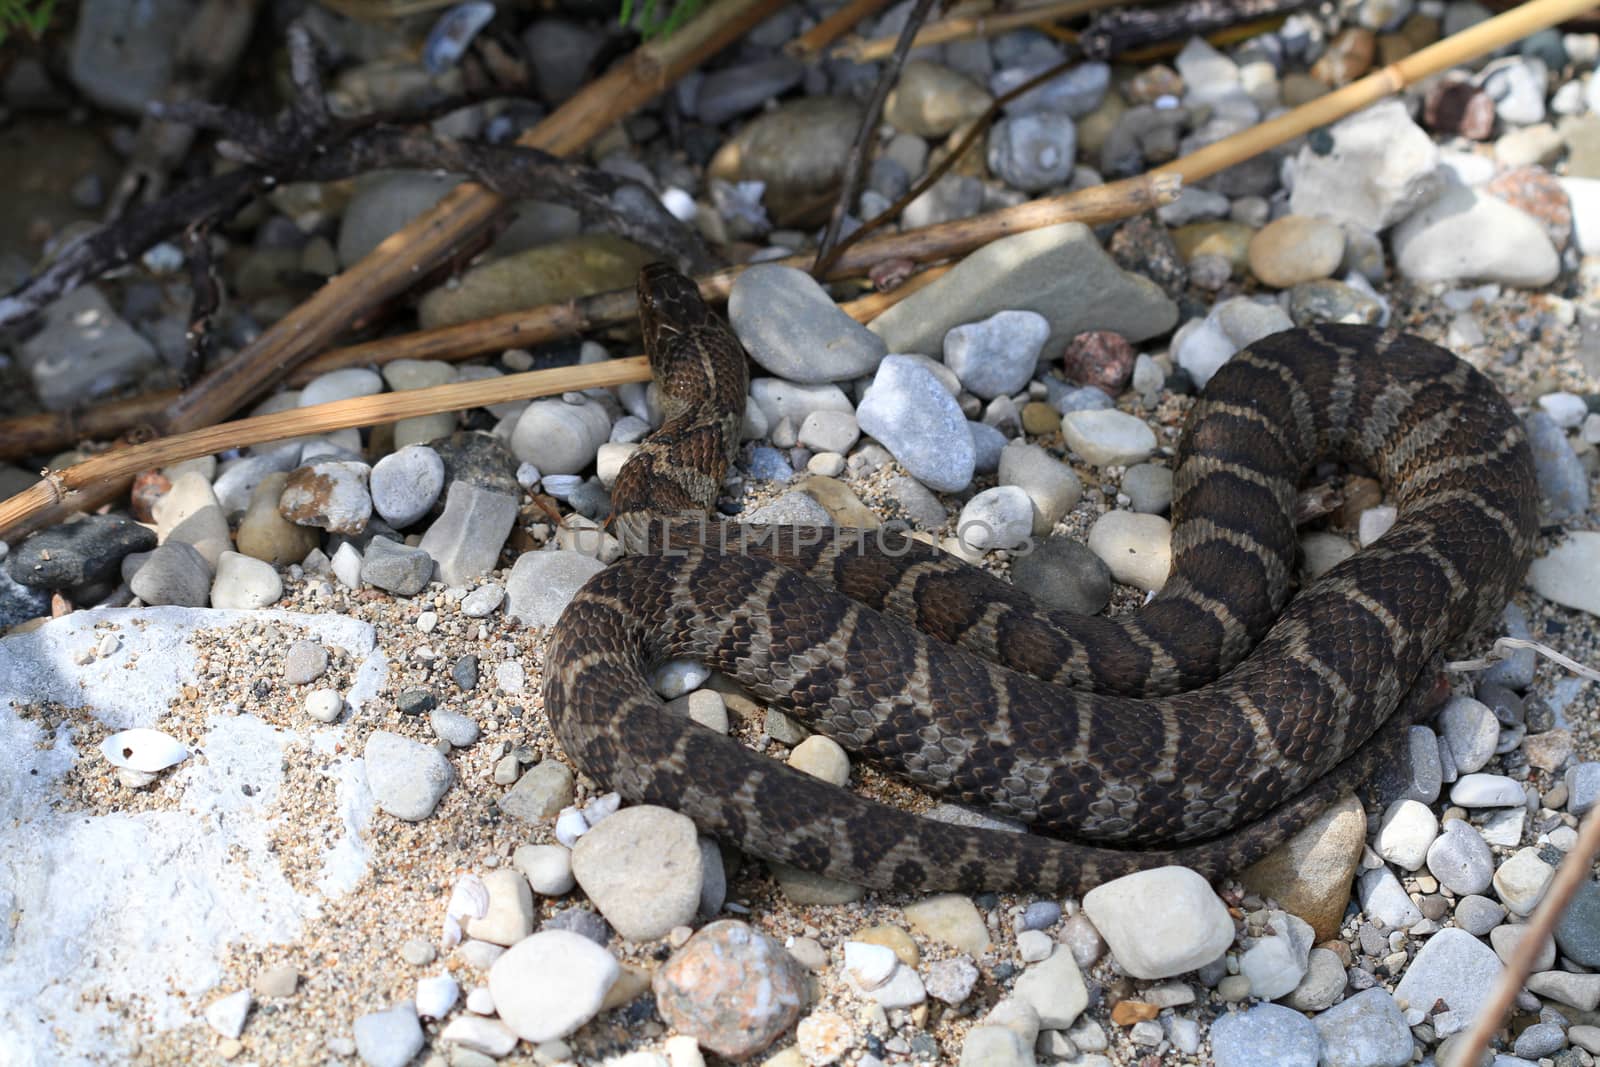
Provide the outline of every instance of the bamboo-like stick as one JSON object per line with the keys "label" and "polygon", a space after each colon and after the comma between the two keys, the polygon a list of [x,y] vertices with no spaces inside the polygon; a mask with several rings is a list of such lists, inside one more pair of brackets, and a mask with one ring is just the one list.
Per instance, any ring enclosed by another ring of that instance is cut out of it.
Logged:
{"label": "bamboo-like stick", "polygon": [[785,52],[797,58],[808,59],[816,56],[863,19],[875,14],[889,4],[891,0],[850,0],[807,31],[785,45]]}
{"label": "bamboo-like stick", "polygon": [[[1116,6],[1124,0],[1057,0],[1051,2],[1004,12],[976,14],[957,14],[926,25],[913,39],[912,48],[935,45],[958,40],[995,36],[1021,27],[1071,18]],[[837,55],[860,62],[882,59],[893,51],[896,37],[884,37],[864,40],[845,40],[834,50]]]}
{"label": "bamboo-like stick", "polygon": [[[39,525],[37,519],[58,509],[81,506],[84,494],[103,484],[118,483],[143,471],[229,449],[347,428],[377,425],[405,418],[563,393],[569,391],[647,381],[651,373],[645,356],[634,357],[344,400],[228,422],[103,453],[60,471],[48,473],[42,481],[0,503],[0,532],[10,541]],[[868,321],[949,270],[939,266],[910,279],[892,292],[869,294],[840,307],[858,321]]]}
{"label": "bamboo-like stick", "polygon": [[1542,900],[1523,929],[1523,933],[1492,991],[1488,1002],[1482,1007],[1452,1061],[1456,1065],[1476,1064],[1494,1034],[1498,1030],[1527,978],[1532,972],[1535,959],[1580,884],[1588,878],[1600,846],[1600,807],[1589,812],[1582,821],[1576,842],[1561,863]]}

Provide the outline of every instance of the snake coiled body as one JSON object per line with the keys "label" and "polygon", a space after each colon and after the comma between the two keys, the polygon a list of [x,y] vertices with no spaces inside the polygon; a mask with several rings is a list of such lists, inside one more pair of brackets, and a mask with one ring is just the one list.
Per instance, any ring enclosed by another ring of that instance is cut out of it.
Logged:
{"label": "snake coiled body", "polygon": [[[1488,380],[1447,351],[1412,336],[1365,326],[1327,325],[1283,332],[1253,344],[1221,367],[1192,408],[1175,462],[1171,576],[1159,595],[1133,616],[1090,619],[1043,610],[1012,586],[903,538],[860,532],[806,538],[737,526],[652,526],[652,516],[710,507],[737,439],[747,375],[743,350],[686,279],[658,267],[640,276],[641,319],[668,420],[618,476],[614,527],[630,547],[651,546],[590,579],[557,623],[547,649],[545,705],[558,739],[581,769],[631,800],[670,805],[748,852],[863,885],[901,890],[1004,888],[1067,891],[1150,865],[1177,861],[1216,876],[1259,857],[1372,767],[1414,712],[1407,693],[1428,689],[1430,666],[1444,645],[1493,619],[1521,580],[1536,531],[1533,463],[1521,424]],[[648,681],[657,664],[695,658],[851,750],[948,799],[982,806],[1030,825],[1023,834],[931,822],[806,776],[668,711]],[[1296,550],[1293,501],[1312,462],[1330,456],[1364,465],[1377,475],[1400,514],[1392,529],[1289,600]]]}

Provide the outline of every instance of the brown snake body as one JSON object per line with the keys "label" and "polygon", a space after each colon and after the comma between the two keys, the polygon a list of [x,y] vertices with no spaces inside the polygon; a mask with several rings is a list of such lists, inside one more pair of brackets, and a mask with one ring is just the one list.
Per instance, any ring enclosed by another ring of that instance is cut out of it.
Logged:
{"label": "brown snake body", "polygon": [[[1521,425],[1489,381],[1464,362],[1422,339],[1373,327],[1330,325],[1287,331],[1250,345],[1217,372],[1191,410],[1175,462],[1171,578],[1141,612],[1109,620],[1041,610],[1018,589],[916,543],[868,533],[803,540],[739,526],[709,527],[705,539],[680,525],[652,527],[652,516],[710,508],[736,443],[747,383],[746,354],[687,279],[658,266],[640,277],[641,318],[667,421],[623,469],[614,488],[614,528],[627,546],[674,549],[629,557],[590,579],[560,619],[547,646],[545,704],[558,739],[581,769],[631,800],[670,805],[748,852],[862,885],[903,890],[1002,888],[1077,890],[1135,869],[1176,861],[1216,876],[1255,860],[1369,771],[1409,720],[1441,647],[1493,618],[1522,579],[1536,531],[1534,469]],[[647,680],[657,664],[695,658],[850,749],[939,794],[1027,822],[1033,834],[934,823],[808,777],[668,711]],[[1389,532],[1288,600],[1296,551],[1293,505],[1299,483],[1315,459],[1333,456],[1372,468],[1400,513]]]}

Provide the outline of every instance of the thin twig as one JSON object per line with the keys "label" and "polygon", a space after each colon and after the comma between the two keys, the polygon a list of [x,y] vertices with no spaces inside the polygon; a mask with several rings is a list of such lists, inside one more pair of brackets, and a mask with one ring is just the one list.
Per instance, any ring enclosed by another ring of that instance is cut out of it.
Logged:
{"label": "thin twig", "polygon": [[818,247],[816,257],[817,273],[821,272],[831,260],[833,247],[838,240],[844,219],[859,187],[865,168],[869,145],[875,134],[888,94],[898,80],[914,36],[932,8],[934,0],[917,0],[899,34],[897,45],[881,73],[862,116],[855,138],[848,154],[838,196]]}
{"label": "thin twig", "polygon": [[1454,1058],[1455,1064],[1476,1064],[1533,970],[1535,960],[1575,892],[1589,875],[1600,847],[1600,808],[1594,808],[1582,819],[1576,841],[1560,865],[1536,910],[1522,928],[1523,932],[1496,983],[1487,1002],[1483,1005]]}

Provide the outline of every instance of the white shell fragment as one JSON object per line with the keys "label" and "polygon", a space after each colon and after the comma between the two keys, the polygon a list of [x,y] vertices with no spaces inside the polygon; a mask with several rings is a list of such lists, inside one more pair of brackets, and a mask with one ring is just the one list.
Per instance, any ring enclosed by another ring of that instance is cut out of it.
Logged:
{"label": "white shell fragment", "polygon": [[152,774],[177,764],[189,756],[189,751],[173,737],[160,731],[147,728],[135,728],[110,735],[102,741],[100,748],[103,755],[112,765],[120,769]]}

